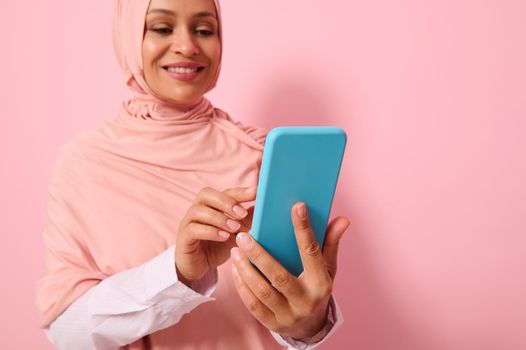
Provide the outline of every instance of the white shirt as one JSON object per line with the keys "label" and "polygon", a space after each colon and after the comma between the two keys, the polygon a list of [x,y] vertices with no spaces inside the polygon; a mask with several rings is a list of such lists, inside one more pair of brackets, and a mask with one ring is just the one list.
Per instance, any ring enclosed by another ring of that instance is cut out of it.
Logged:
{"label": "white shirt", "polygon": [[[217,286],[218,276],[217,269],[212,270],[200,280],[192,283],[191,288],[178,281],[175,266],[174,256],[175,246],[171,246],[169,249],[140,266],[112,275],[91,288],[73,303],[48,327],[44,329],[49,340],[59,349],[72,349],[85,350],[98,349],[102,350],[117,349],[133,342],[147,335],[176,324],[185,315],[201,304],[215,301],[212,295]],[[329,315],[326,325],[318,334],[306,340],[299,341],[271,332],[275,340],[289,349],[313,349],[334,333],[344,320],[334,299],[331,296]]]}

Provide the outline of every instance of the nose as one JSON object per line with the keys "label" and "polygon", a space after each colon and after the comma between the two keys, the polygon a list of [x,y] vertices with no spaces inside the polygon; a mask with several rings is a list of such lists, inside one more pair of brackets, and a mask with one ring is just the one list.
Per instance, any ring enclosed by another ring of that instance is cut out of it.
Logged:
{"label": "nose", "polygon": [[175,53],[180,54],[186,57],[194,56],[199,54],[200,52],[199,48],[194,39],[191,33],[187,30],[179,30],[174,33],[175,36],[171,44],[171,50]]}

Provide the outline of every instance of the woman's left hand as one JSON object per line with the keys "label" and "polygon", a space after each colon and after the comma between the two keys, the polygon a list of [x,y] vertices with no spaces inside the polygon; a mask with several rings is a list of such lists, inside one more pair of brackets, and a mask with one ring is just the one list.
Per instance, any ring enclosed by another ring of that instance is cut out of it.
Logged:
{"label": "woman's left hand", "polygon": [[[350,224],[350,220],[345,217],[337,217],[328,224],[323,251],[319,246],[313,232],[305,204],[300,202],[295,204],[292,209],[292,220],[304,270],[298,278],[292,275],[247,233],[241,233],[237,235],[236,242],[239,248],[235,247],[231,249],[231,255],[234,261],[232,271],[237,291],[248,310],[264,325],[269,329],[281,335],[299,339],[311,337],[321,330],[326,322],[329,301],[336,272],[338,246],[340,239]],[[248,259],[250,259],[268,279],[270,283],[253,267]]]}

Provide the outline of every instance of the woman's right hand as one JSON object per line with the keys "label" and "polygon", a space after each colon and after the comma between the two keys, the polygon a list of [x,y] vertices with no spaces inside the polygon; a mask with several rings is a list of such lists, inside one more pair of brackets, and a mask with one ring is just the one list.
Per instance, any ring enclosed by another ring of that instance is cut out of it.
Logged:
{"label": "woman's right hand", "polygon": [[187,285],[191,282],[200,279],[209,271],[226,262],[230,256],[230,249],[235,246],[235,238],[238,232],[248,232],[251,227],[253,208],[247,210],[239,204],[254,200],[256,196],[256,188],[232,188],[221,192],[209,187],[205,187],[197,195],[192,206],[188,209],[179,226],[176,239],[175,254],[175,263],[179,280]]}

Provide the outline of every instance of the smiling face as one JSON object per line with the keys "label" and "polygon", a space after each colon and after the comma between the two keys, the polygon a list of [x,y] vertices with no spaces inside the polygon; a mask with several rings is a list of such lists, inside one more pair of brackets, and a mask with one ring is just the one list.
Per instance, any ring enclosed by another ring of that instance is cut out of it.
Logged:
{"label": "smiling face", "polygon": [[143,69],[146,82],[153,92],[167,100],[179,104],[190,104],[197,101],[208,89],[214,81],[220,60],[221,52],[221,45],[218,31],[219,27],[215,6],[213,0],[151,0],[146,17],[142,51]]}

